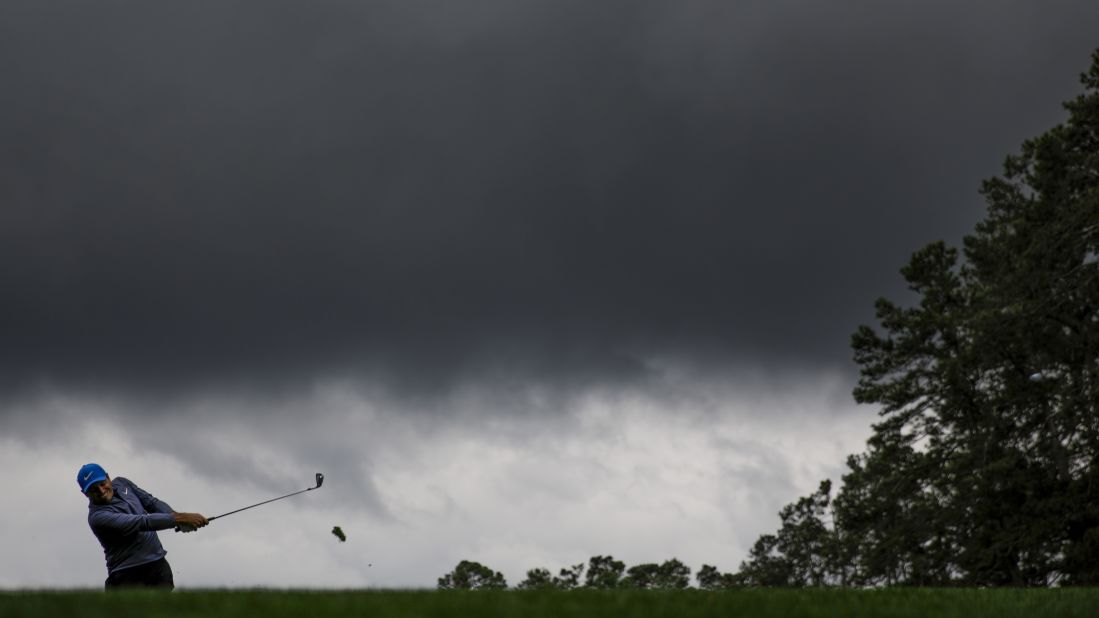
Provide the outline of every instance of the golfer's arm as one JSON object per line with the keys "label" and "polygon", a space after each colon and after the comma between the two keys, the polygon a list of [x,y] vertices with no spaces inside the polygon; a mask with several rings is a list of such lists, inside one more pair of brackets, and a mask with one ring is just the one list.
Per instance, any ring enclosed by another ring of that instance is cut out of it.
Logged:
{"label": "golfer's arm", "polygon": [[110,512],[97,512],[92,515],[90,522],[94,528],[104,529],[123,534],[130,534],[140,531],[151,531],[168,529],[175,527],[175,516],[170,513],[150,513],[138,515]]}

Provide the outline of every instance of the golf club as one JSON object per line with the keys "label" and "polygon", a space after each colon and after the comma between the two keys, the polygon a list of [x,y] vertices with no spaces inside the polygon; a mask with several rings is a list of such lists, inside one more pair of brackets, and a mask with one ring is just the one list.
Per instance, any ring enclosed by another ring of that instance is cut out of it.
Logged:
{"label": "golf club", "polygon": [[[259,506],[265,504],[319,488],[322,486],[324,479],[324,473],[316,473],[315,477],[316,485],[312,487],[275,498],[218,515],[207,519],[208,522],[233,514]],[[182,531],[178,526],[175,531]]]}

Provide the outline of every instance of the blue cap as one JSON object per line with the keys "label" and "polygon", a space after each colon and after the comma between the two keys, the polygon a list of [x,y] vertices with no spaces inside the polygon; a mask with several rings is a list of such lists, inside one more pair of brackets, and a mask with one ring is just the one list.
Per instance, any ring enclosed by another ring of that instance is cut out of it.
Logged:
{"label": "blue cap", "polygon": [[106,480],[108,476],[106,472],[100,465],[93,463],[88,463],[81,467],[77,474],[77,482],[79,487],[81,487],[81,493],[86,493],[89,487],[100,481]]}

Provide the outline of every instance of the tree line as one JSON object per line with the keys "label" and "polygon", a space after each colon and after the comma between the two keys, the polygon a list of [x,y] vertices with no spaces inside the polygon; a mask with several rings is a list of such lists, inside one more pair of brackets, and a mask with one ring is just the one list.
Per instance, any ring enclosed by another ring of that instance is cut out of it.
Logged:
{"label": "tree line", "polygon": [[826,480],[817,491],[781,509],[779,530],[759,537],[737,575],[747,585],[786,586],[822,585],[1005,586],[1099,585],[1099,391],[1099,49],[1088,72],[1080,76],[1085,92],[1064,104],[1069,120],[1022,144],[1020,152],[1006,158],[1003,175],[982,183],[988,213],[958,250],[938,241],[918,250],[901,272],[917,300],[911,307],[880,298],[875,305],[879,328],[860,326],[851,339],[860,377],[853,396],[860,403],[880,405],[880,417],[864,452],[850,457],[838,491]]}
{"label": "tree line", "polygon": [[[659,563],[645,563],[626,568],[625,563],[610,556],[592,556],[586,565],[582,562],[560,570],[555,576],[547,568],[528,569],[525,579],[516,586],[522,590],[536,590],[545,589],[568,590],[581,588],[598,589],[655,589],[666,590],[687,588],[690,584],[691,568],[674,558]],[[453,589],[475,590],[504,589],[508,587],[505,577],[501,573],[474,561],[462,560],[453,571],[439,578],[437,587],[442,590]],[[697,575],[699,588],[710,589],[727,587],[732,583],[722,579],[723,575],[712,565],[704,565]]]}
{"label": "tree line", "polygon": [[[1099,52],[1093,52],[1091,68],[1080,77],[1085,91],[1064,104],[1069,119],[1037,137],[1024,141],[1019,152],[1006,157],[1002,175],[982,182],[987,214],[958,249],[936,241],[916,251],[901,272],[916,300],[905,305],[882,298],[876,302],[877,328],[860,325],[850,340],[861,375],[853,394],[856,402],[879,406],[880,417],[863,453],[850,456],[838,490],[826,479],[815,492],[782,508],[778,531],[760,536],[735,574],[725,574],[706,564],[697,575],[700,587],[765,586],[1031,586],[1099,584],[1099,176]],[[681,588],[688,585],[690,569],[675,560],[629,568],[607,555],[590,559],[583,587]],[[474,563],[464,563],[438,582],[440,587],[506,586],[501,575]],[[519,588],[578,588],[583,563],[552,576],[546,569],[530,570]]]}

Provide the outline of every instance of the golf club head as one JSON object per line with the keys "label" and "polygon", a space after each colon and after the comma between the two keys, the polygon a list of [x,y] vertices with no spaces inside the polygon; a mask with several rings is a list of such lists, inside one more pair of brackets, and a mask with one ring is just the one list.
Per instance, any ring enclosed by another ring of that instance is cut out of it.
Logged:
{"label": "golf club head", "polygon": [[315,488],[320,488],[323,483],[324,479],[324,474],[322,473],[316,473],[316,484]]}

